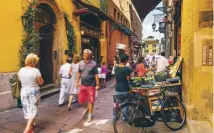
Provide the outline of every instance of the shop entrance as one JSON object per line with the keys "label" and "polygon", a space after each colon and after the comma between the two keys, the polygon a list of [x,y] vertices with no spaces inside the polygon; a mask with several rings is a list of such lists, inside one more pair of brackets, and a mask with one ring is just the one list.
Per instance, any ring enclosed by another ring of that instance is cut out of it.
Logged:
{"label": "shop entrance", "polygon": [[82,55],[84,49],[90,49],[92,51],[93,55],[93,60],[97,62],[97,63],[101,63],[100,48],[100,40],[99,42],[101,31],[101,22],[99,18],[93,14],[89,14],[91,13],[85,15],[81,15],[80,18],[81,22],[81,26],[82,42],[81,40],[82,44],[81,48],[82,50]]}
{"label": "shop entrance", "polygon": [[86,49],[90,49],[92,52],[92,56],[93,60],[97,62],[98,64],[99,62],[99,40],[98,39],[86,36],[83,36],[82,39],[82,53],[83,55],[83,50]]}
{"label": "shop entrance", "polygon": [[53,27],[50,25],[45,25],[40,28],[40,39],[41,37],[40,43],[40,47],[39,51],[40,55],[40,70],[45,83],[45,84],[49,84],[53,83],[53,66],[52,55],[53,39]]}

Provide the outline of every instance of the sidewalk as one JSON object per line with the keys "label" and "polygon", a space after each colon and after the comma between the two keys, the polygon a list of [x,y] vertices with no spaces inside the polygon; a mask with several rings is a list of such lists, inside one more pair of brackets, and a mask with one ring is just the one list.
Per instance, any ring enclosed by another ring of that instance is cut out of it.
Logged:
{"label": "sidewalk", "polygon": [[[67,105],[60,107],[58,105],[58,95],[53,96],[42,100],[39,106],[39,115],[36,120],[37,127],[34,129],[34,133],[59,133],[57,132],[64,133],[113,133],[112,119],[112,112],[113,100],[112,96],[114,92],[114,88],[111,88],[113,82],[109,81],[106,88],[100,90],[97,97],[93,114],[94,119],[91,123],[86,122],[86,118],[82,118],[81,115],[85,109],[82,107],[78,107],[78,105],[76,102],[73,106],[73,111],[67,111]],[[9,110],[0,114],[0,133],[22,133],[25,127],[26,119],[25,121],[23,117],[22,110],[17,108],[15,109]],[[166,126],[161,122],[157,122],[156,125],[151,128],[148,128],[147,133],[173,133],[173,132],[166,128]],[[186,128],[181,130],[174,133],[188,133]]]}

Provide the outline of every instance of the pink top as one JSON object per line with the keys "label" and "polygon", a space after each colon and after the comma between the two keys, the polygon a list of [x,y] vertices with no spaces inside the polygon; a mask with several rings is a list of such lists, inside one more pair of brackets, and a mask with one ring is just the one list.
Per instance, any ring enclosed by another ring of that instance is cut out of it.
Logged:
{"label": "pink top", "polygon": [[101,72],[102,74],[106,74],[107,73],[107,69],[106,65],[103,65],[101,68]]}
{"label": "pink top", "polygon": [[174,63],[174,61],[169,59],[168,61],[170,65]]}
{"label": "pink top", "polygon": [[145,76],[146,70],[146,69],[143,63],[139,63],[141,64],[137,64],[136,67],[136,71],[139,77],[141,77]]}

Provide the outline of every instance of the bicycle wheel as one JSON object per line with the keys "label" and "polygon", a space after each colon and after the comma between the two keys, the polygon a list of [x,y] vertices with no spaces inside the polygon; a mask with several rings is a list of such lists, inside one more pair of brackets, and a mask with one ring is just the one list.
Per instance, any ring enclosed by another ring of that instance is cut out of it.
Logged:
{"label": "bicycle wheel", "polygon": [[171,97],[167,99],[162,107],[161,114],[165,125],[170,129],[174,131],[178,130],[182,128],[186,121],[186,112],[185,108],[183,104],[180,100],[177,99],[177,97]]}
{"label": "bicycle wheel", "polygon": [[135,127],[132,123],[134,119],[139,118],[144,116],[142,111],[138,108],[136,104],[132,103],[127,103],[125,104],[120,107],[119,108],[116,113],[116,117],[114,118],[113,123],[115,133],[138,133],[142,132],[142,129],[144,128]]}

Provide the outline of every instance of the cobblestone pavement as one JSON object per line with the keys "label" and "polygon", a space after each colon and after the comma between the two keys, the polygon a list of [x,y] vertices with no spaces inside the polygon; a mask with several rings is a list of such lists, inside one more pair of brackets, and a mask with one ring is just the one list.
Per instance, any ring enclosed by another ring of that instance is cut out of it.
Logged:
{"label": "cobblestone pavement", "polygon": [[[73,106],[73,110],[69,111],[67,109],[67,105],[60,107],[58,105],[58,99],[59,95],[55,95],[51,97],[42,100],[39,106],[39,114],[36,120],[36,128],[34,129],[34,133],[59,133],[57,132],[64,133],[113,133],[112,118],[112,111],[113,101],[112,96],[114,92],[113,88],[108,86],[111,86],[111,82],[108,82],[107,88],[100,90],[97,97],[93,114],[94,118],[92,122],[88,123],[81,115],[85,110],[85,108],[81,107],[80,108],[76,102]],[[16,108],[0,113],[0,133],[22,133],[25,127],[26,121],[23,117],[22,109]],[[154,127],[148,128],[147,133],[173,133],[173,132],[166,128],[166,126],[161,122],[157,122]],[[174,133],[188,133],[186,128],[181,130]]]}

